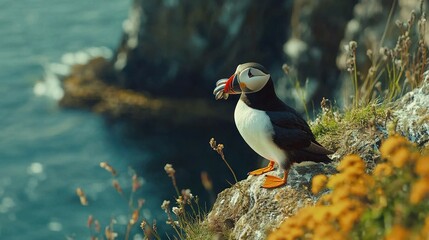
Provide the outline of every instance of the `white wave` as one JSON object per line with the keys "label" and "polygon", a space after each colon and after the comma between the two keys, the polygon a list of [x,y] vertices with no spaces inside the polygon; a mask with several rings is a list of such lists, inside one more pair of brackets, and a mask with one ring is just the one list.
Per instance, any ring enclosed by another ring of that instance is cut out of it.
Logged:
{"label": "white wave", "polygon": [[36,83],[33,89],[33,93],[37,96],[43,96],[51,98],[55,100],[60,100],[64,95],[64,91],[62,87],[62,80],[70,74],[71,68],[73,65],[80,64],[86,64],[92,59],[97,57],[101,57],[109,59],[113,56],[113,51],[106,47],[92,47],[79,51],[66,53],[62,55],[60,62],[50,63],[44,65],[44,71],[43,80]]}

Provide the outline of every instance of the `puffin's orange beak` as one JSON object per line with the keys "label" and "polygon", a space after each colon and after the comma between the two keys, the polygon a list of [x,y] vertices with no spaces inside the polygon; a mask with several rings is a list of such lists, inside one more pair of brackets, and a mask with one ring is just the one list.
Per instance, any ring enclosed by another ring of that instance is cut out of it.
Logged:
{"label": "puffin's orange beak", "polygon": [[227,81],[225,84],[224,93],[233,94],[240,94],[241,92],[240,84],[238,79],[237,78],[236,74],[233,74]]}

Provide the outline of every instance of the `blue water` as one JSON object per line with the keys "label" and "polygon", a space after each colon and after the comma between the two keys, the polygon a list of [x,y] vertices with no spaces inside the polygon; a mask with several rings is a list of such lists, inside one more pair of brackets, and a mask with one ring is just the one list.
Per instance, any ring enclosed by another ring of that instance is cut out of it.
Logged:
{"label": "blue water", "polygon": [[[105,226],[113,214],[120,221],[127,209],[121,198],[116,196],[111,190],[110,176],[99,168],[99,161],[107,161],[125,173],[118,179],[126,184],[128,167],[134,162],[145,161],[145,149],[137,148],[128,148],[126,143],[122,144],[106,126],[105,121],[99,116],[84,111],[60,109],[54,99],[34,95],[33,89],[37,81],[43,78],[44,66],[51,62],[58,62],[65,53],[78,51],[85,48],[103,46],[114,48],[120,40],[122,23],[127,17],[130,1],[115,1],[93,0],[89,1],[43,0],[22,1],[2,0],[0,4],[0,127],[0,239],[65,239],[67,235],[79,239],[88,239],[89,235],[85,226],[88,215],[93,213]],[[74,191],[79,185],[87,192],[90,203],[88,207],[81,207]]]}

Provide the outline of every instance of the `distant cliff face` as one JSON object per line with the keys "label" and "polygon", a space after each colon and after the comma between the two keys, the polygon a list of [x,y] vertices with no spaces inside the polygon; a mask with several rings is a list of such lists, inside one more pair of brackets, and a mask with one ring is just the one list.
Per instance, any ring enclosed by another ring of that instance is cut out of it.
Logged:
{"label": "distant cliff face", "polygon": [[353,17],[353,7],[357,1],[340,2],[333,0],[310,1],[306,0],[270,0],[266,1],[246,0],[241,1],[225,0],[192,1],[186,0],[134,0],[129,16],[123,26],[123,38],[111,62],[119,75],[111,83],[127,88],[150,93],[159,96],[177,97],[198,96],[209,97],[215,81],[221,78],[230,76],[238,64],[251,61],[259,62],[268,68],[275,78],[279,96],[294,105],[292,90],[293,86],[284,79],[280,79],[282,63],[287,63],[297,68],[297,76],[290,76],[294,81],[297,77],[302,83],[308,79],[311,83],[311,90],[308,96],[307,102],[319,102],[322,97],[332,98],[339,87],[339,72],[336,61],[339,50],[339,44],[344,35],[347,22]]}
{"label": "distant cliff face", "polygon": [[282,1],[270,0],[266,1],[246,0],[241,1],[225,0],[192,1],[170,0],[158,1],[152,0],[135,0],[128,19],[124,23],[124,33],[122,41],[113,60],[113,65],[120,75],[113,83],[128,88],[146,91],[157,95],[180,96],[188,96],[191,92],[193,96],[211,96],[204,90],[211,92],[214,83],[221,77],[229,77],[234,71],[235,66],[241,63],[251,61],[261,62],[269,67],[276,63],[281,67],[282,51],[282,46],[287,36],[292,1]]}
{"label": "distant cliff face", "polygon": [[[386,27],[391,1],[354,0],[350,1],[322,0],[318,1],[300,0],[269,0],[265,1],[245,0],[239,2],[231,0],[213,0],[201,1],[179,0],[134,0],[128,19],[123,24],[123,37],[112,59],[107,60],[102,69],[93,69],[89,63],[84,69],[92,70],[95,74],[74,76],[76,81],[65,89],[64,106],[88,105],[88,103],[80,101],[68,102],[75,88],[88,89],[90,80],[98,79],[109,87],[116,86],[122,89],[132,90],[149,98],[187,98],[191,100],[198,98],[213,101],[212,90],[217,79],[230,77],[239,63],[251,61],[259,62],[268,68],[274,79],[277,93],[282,100],[302,111],[302,102],[306,101],[307,106],[317,106],[323,97],[334,100],[340,105],[347,102],[350,98],[353,87],[347,67],[348,54],[343,47],[353,40],[357,41],[356,62],[359,77],[365,76],[372,61],[366,56],[368,48],[374,53],[379,51],[381,46],[393,47],[399,31],[394,23],[397,19],[403,21],[409,18],[411,9],[416,8],[418,0],[398,0],[388,28]],[[296,83],[297,79],[302,85],[307,80],[305,99],[301,99]],[[295,69],[286,78],[281,69],[282,63],[286,63]],[[86,98],[103,90],[97,82],[90,93],[85,92]],[[94,99],[98,100],[100,96],[92,96],[89,105],[94,105]],[[383,44],[379,44],[385,29],[387,29]],[[110,112],[109,103],[103,112]],[[82,98],[79,93],[74,99]]]}

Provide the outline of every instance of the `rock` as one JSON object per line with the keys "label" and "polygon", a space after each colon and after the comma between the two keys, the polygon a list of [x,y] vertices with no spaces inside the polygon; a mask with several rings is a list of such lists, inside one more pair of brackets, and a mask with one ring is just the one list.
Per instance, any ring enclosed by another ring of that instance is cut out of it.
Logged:
{"label": "rock", "polygon": [[398,120],[396,124],[396,131],[402,135],[407,136],[410,140],[416,144],[421,147],[429,147],[429,79],[428,72],[426,72],[425,82],[423,83],[421,87],[414,90],[404,95],[401,99],[397,101],[394,108],[396,109],[393,113],[394,118]]}
{"label": "rock", "polygon": [[230,106],[223,104],[217,104],[214,101],[210,102],[205,99],[198,98],[190,99],[176,99],[157,97],[152,97],[148,94],[107,84],[102,80],[114,78],[114,72],[109,71],[109,61],[103,58],[96,58],[83,65],[74,65],[70,75],[63,80],[63,86],[65,94],[59,104],[64,107],[81,108],[87,108],[115,119],[126,119],[130,122],[136,121],[140,125],[168,123],[170,127],[186,124],[195,124],[199,125],[216,121],[230,121],[230,117],[223,114],[219,114],[219,112],[231,112]]}
{"label": "rock", "polygon": [[[246,179],[241,181],[229,188],[219,194],[211,212],[210,212],[206,221],[211,230],[222,235],[227,239],[265,239],[268,232],[275,228],[286,218],[295,214],[301,208],[313,204],[316,198],[309,193],[309,188],[312,176],[322,173],[332,173],[336,170],[328,165],[317,164],[310,166],[295,166],[289,175],[288,184],[284,187],[273,189],[260,188],[266,178],[263,176],[250,176]],[[277,175],[283,174],[280,172],[273,172]]]}
{"label": "rock", "polygon": [[124,24],[124,37],[113,60],[114,69],[119,72],[119,77],[111,83],[134,90],[143,90],[159,96],[177,96],[181,97],[198,96],[211,97],[211,92],[215,82],[220,78],[230,76],[238,64],[251,61],[261,62],[269,68],[276,64],[281,71],[282,43],[286,39],[291,0],[280,2],[273,0],[266,1],[246,0],[238,2],[231,0],[186,1],[182,0],[161,1],[149,0],[135,0],[128,19]]}

